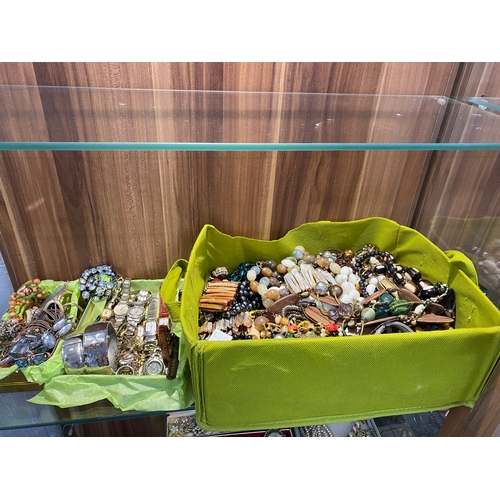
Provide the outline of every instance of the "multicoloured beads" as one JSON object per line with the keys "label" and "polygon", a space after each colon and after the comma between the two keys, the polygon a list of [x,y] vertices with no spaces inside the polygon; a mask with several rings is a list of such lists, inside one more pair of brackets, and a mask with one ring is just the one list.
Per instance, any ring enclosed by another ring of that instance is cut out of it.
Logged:
{"label": "multicoloured beads", "polygon": [[[398,264],[392,254],[380,250],[370,243],[357,252],[328,249],[317,254],[309,253],[304,246],[296,246],[290,254],[278,261],[272,260],[242,263],[227,279],[239,282],[238,292],[230,308],[220,316],[203,314],[200,318],[200,339],[210,339],[211,333],[217,331],[229,334],[234,339],[276,339],[362,335],[372,333],[381,322],[398,320],[414,327],[431,322],[425,318],[429,304],[440,301],[452,291],[445,285],[425,281],[417,269],[404,267]],[[454,313],[447,309],[447,316],[436,319],[441,328],[448,328],[454,320]]]}

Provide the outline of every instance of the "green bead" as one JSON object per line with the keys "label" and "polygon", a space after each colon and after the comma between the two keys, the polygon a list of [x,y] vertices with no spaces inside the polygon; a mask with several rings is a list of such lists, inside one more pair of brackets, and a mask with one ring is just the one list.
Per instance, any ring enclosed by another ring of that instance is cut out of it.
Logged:
{"label": "green bead", "polygon": [[386,304],[390,304],[395,300],[393,296],[389,293],[386,292],[379,297],[379,302]]}
{"label": "green bead", "polygon": [[376,315],[375,319],[378,319],[383,318],[389,316],[389,305],[387,304],[382,303],[378,303],[374,305],[374,308]]}
{"label": "green bead", "polygon": [[375,319],[376,315],[375,310],[371,308],[367,307],[361,311],[361,318],[363,322],[367,322],[372,321]]}
{"label": "green bead", "polygon": [[412,303],[408,302],[404,300],[395,300],[390,304],[389,308],[392,315],[406,315],[412,308]]}

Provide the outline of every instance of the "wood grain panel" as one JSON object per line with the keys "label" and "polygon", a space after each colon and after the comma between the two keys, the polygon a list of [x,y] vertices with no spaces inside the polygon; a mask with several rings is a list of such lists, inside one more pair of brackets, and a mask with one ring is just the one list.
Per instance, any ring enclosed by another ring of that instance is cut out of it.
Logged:
{"label": "wood grain panel", "polygon": [[[309,154],[280,153],[280,158],[285,158],[279,165],[276,183],[272,236],[278,237],[299,223],[318,219],[349,220],[372,216],[388,217],[402,224],[409,224],[426,169],[429,155],[425,152],[378,152],[317,153]],[[349,107],[344,96],[336,98],[316,96],[314,101],[306,96],[296,96],[290,108],[294,110],[290,119],[305,123],[301,134],[293,137],[281,137],[282,141],[292,140],[310,142],[325,140],[332,142],[344,142],[347,137],[350,142],[392,142],[397,133],[396,114],[404,121],[408,115],[410,126],[401,140],[432,142],[441,121],[427,117],[431,108],[417,100],[396,100],[392,106],[383,99],[355,102]],[[360,64],[288,63],[287,68],[287,90],[295,91],[308,84],[314,92],[338,92],[398,94],[443,93],[449,84],[450,72],[457,70],[453,64],[439,65],[431,63],[380,63]],[[285,204],[285,196],[297,200],[297,210],[279,213],[279,208]],[[307,123],[310,115],[318,118],[316,123]],[[345,77],[352,85],[347,87]],[[368,80],[373,87],[365,86]],[[314,179],[310,186],[308,179]]]}
{"label": "wood grain panel", "polygon": [[[27,273],[31,278],[36,277],[47,278],[51,269],[63,269],[66,276],[71,276],[74,268],[73,262],[74,247],[68,238],[72,233],[70,223],[64,211],[64,197],[52,156],[50,152],[39,152],[23,153],[15,152],[4,152],[0,166],[0,187],[11,219],[24,268],[21,276]],[[34,161],[30,162],[31,157]]]}
{"label": "wood grain panel", "polygon": [[457,67],[457,63],[432,63],[418,62],[414,63],[396,62],[389,63],[383,62],[354,62],[330,63],[304,62],[294,63],[286,63],[286,82],[283,91],[292,92],[318,92],[368,94],[425,95],[447,95],[447,90],[450,78],[452,79]]}
{"label": "wood grain panel", "polygon": [[165,195],[162,199],[163,205],[163,226],[166,237],[166,253],[169,267],[174,262],[175,258],[188,258],[192,246],[204,224],[212,224],[220,230],[229,234],[267,239],[266,225],[268,213],[268,200],[273,197],[268,185],[274,153],[257,152],[253,153],[225,152],[160,152],[162,186],[165,186]]}
{"label": "wood grain panel", "polygon": [[[18,240],[13,225],[13,220],[8,210],[7,204],[7,200],[12,197],[12,193],[7,193],[7,198],[4,200],[4,191],[0,188],[0,230],[2,235],[0,251],[4,259],[13,287],[16,288],[23,283],[33,277],[28,277],[22,258]],[[0,84],[5,85],[36,85],[36,79],[33,68],[32,63],[27,62],[23,63],[0,63]],[[19,124],[9,121],[9,129],[8,134],[11,134],[13,129],[19,131]],[[4,153],[0,151],[0,165],[4,163]],[[0,127],[0,134],[6,134],[5,127]],[[11,120],[17,120],[18,116],[11,116]],[[2,115],[5,116],[6,111],[2,110]]]}
{"label": "wood grain panel", "polygon": [[355,188],[358,170],[364,158],[363,151],[353,155],[349,152],[284,152],[279,154],[279,164],[274,196],[273,214],[271,235],[273,239],[281,237],[289,230],[305,222],[321,220],[349,220],[350,198]]}
{"label": "wood grain panel", "polygon": [[457,74],[455,88],[453,93],[453,97],[464,102],[470,97],[478,97],[483,96],[496,97],[500,97],[500,86],[498,82],[500,81],[500,62],[468,62],[460,64],[460,70]]}
{"label": "wood grain panel", "polygon": [[286,79],[284,91],[289,92],[311,92],[320,93],[324,92],[335,93],[363,93],[368,94],[377,93],[377,89],[381,73],[383,69],[383,63],[334,63],[326,62],[322,63],[310,62],[291,62],[286,64]]}
{"label": "wood grain panel", "polygon": [[[24,214],[18,199],[11,196],[5,203],[17,232],[6,245],[17,243],[23,250],[23,261],[18,273],[41,274],[56,279],[74,276],[89,265],[105,260],[127,274],[139,277],[159,277],[179,257],[186,257],[203,223],[211,223],[224,232],[260,238],[276,237],[303,222],[320,219],[346,220],[371,215],[388,216],[404,223],[411,209],[410,204],[422,167],[423,155],[403,153],[205,153],[55,152],[51,154],[9,154],[2,171],[3,193],[9,192],[16,185],[23,185],[29,172],[43,179],[33,189],[44,190],[51,200],[37,216]],[[8,67],[1,64],[0,83],[20,83],[29,76],[42,86],[179,89],[308,92],[393,93],[397,94],[442,93],[452,68],[451,63],[219,63],[189,63],[51,62],[47,63],[22,63]],[[90,140],[96,133],[114,140],[126,140],[130,138],[124,126],[133,116],[135,132],[146,141],[170,136],[214,142],[225,136],[232,141],[247,140],[262,141],[276,133],[282,122],[273,120],[286,110],[282,101],[275,102],[273,96],[257,95],[265,114],[251,115],[251,105],[240,102],[207,103],[207,97],[199,96],[180,102],[167,102],[163,94],[154,96],[137,93],[130,99],[125,91],[117,94],[112,103],[69,91],[54,114],[55,100],[44,95],[39,101],[45,114],[47,133],[52,140]],[[197,115],[213,103],[223,110],[223,115],[214,115],[204,128],[199,128]],[[87,108],[97,120],[91,125],[69,112],[76,105]],[[48,243],[33,235],[34,218],[43,227]],[[307,128],[301,140],[315,140],[318,130]],[[164,121],[161,115],[168,108],[174,109],[176,120]],[[305,103],[301,112],[319,113],[323,104],[319,101],[314,110]],[[243,111],[248,115],[246,122],[235,122],[234,117]],[[365,140],[370,127],[361,127],[360,141]],[[339,132],[351,125],[344,120]],[[375,181],[380,189],[372,189]]]}
{"label": "wood grain panel", "polygon": [[36,76],[34,72],[33,63],[29,62],[4,62],[0,64],[0,85],[37,85]]}
{"label": "wood grain panel", "polygon": [[[322,220],[345,221],[374,216],[389,218],[406,225],[411,213],[414,198],[418,192],[420,172],[426,152],[390,152],[384,151],[370,152],[370,163],[366,162],[367,152],[359,151],[346,151],[342,152],[280,152],[274,197],[271,238],[279,238],[289,230],[305,222]],[[409,169],[400,168],[405,164]]]}

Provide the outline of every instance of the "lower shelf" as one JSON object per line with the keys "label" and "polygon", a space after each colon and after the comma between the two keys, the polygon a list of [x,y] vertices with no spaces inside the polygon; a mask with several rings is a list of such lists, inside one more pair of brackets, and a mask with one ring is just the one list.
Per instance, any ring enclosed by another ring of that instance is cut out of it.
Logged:
{"label": "lower shelf", "polygon": [[[72,408],[61,408],[54,406],[30,403],[29,400],[36,395],[37,391],[15,392],[0,394],[0,436],[173,436],[170,427],[174,422],[189,418],[194,419],[194,408],[178,411],[164,411],[150,412],[122,411],[116,408],[107,400]],[[372,437],[435,437],[446,419],[447,411],[440,411],[371,419],[358,426],[361,430],[369,430]],[[305,428],[293,428],[294,437],[347,437],[356,425],[356,421]],[[194,436],[192,430],[188,430],[185,437]],[[218,433],[206,433],[201,432],[200,436],[213,435]],[[178,437],[183,437],[183,433],[176,433]]]}

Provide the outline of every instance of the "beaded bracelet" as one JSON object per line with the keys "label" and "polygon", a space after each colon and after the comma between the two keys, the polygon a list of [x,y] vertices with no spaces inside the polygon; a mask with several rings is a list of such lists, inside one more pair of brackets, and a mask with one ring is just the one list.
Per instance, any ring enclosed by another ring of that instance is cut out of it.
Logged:
{"label": "beaded bracelet", "polygon": [[85,270],[79,278],[80,283],[78,288],[81,292],[82,299],[91,300],[95,302],[111,296],[116,285],[119,279],[119,277],[114,271],[111,266],[105,265],[102,265]]}

